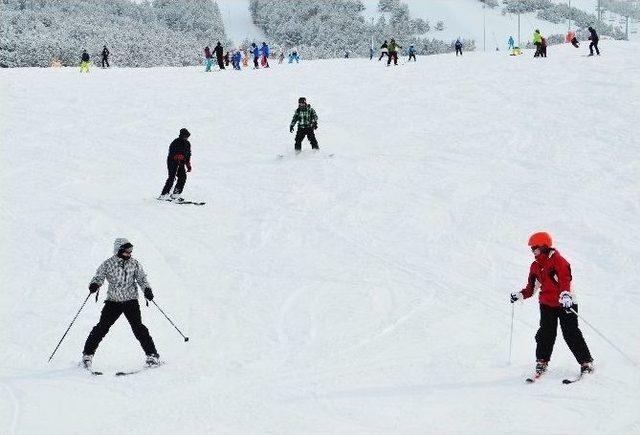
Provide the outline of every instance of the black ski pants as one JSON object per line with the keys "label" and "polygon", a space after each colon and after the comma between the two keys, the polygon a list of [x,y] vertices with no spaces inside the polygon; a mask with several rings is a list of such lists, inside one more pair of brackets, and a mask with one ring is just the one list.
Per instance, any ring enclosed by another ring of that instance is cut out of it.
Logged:
{"label": "black ski pants", "polygon": [[107,57],[103,57],[102,60],[102,65],[103,69],[105,67],[105,63],[106,63],[106,67],[110,67],[108,60],[108,58]]}
{"label": "black ski pants", "polygon": [[177,175],[177,182],[173,191],[173,193],[178,194],[182,193],[184,187],[186,182],[187,177],[184,163],[174,161],[167,159],[168,177],[166,182],[161,194],[164,195],[170,193],[172,187],[175,179]]}
{"label": "black ski pants", "polygon": [[256,69],[260,68],[259,67],[259,59],[258,57],[254,57],[253,60],[255,70]]}
{"label": "black ski pants", "polygon": [[416,59],[416,55],[414,54],[410,54],[408,60],[408,62],[412,60],[410,59],[413,59],[415,63]]}
{"label": "black ski pants", "polygon": [[456,56],[460,55],[461,57],[462,55],[462,48],[460,48],[456,47]]}
{"label": "black ski pants", "polygon": [[385,56],[389,57],[388,52],[381,52],[379,59],[379,61],[382,60],[383,57]]}
{"label": "black ski pants", "polygon": [[598,41],[591,41],[590,46],[589,44],[590,53],[592,56],[594,47],[597,55],[601,55],[600,54],[598,47]]}
{"label": "black ski pants", "polygon": [[216,56],[217,63],[219,67],[220,70],[225,69],[224,60],[225,59],[221,56]]}
{"label": "black ski pants", "polygon": [[312,149],[319,149],[318,143],[315,135],[313,127],[307,127],[305,128],[298,128],[295,139],[295,150],[301,150],[301,144],[306,135],[308,137],[310,144],[311,142]]}
{"label": "black ski pants", "polygon": [[93,328],[88,337],[84,347],[83,354],[93,355],[102,339],[105,337],[111,327],[123,312],[127,319],[137,340],[139,341],[146,355],[157,353],[153,340],[149,333],[148,329],[142,324],[140,308],[138,300],[131,300],[123,302],[105,301],[98,324]]}
{"label": "black ski pants", "polygon": [[[557,325],[559,320],[564,339],[579,364],[591,362],[592,358],[589,350],[581,331],[578,326],[578,319],[577,315],[571,312],[567,312],[561,307],[555,308],[540,304],[540,326],[535,336],[537,345],[536,350],[536,359],[546,361],[550,360],[557,334]],[[578,311],[578,306],[573,304],[573,310]]]}

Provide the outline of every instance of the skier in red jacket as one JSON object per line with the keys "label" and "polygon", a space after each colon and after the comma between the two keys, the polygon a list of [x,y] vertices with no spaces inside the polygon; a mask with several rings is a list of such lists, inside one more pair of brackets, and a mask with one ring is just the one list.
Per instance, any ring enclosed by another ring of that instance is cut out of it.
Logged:
{"label": "skier in red jacket", "polygon": [[545,232],[537,232],[530,236],[528,243],[535,258],[531,265],[526,287],[520,291],[511,294],[511,303],[532,297],[536,290],[540,290],[539,298],[540,308],[540,326],[535,336],[537,345],[536,350],[536,374],[540,375],[545,372],[552,353],[557,333],[557,325],[559,320],[564,339],[576,359],[581,366],[581,373],[589,373],[593,371],[592,358],[581,331],[578,326],[578,316],[570,310],[577,312],[578,307],[571,289],[571,282],[572,278],[570,265],[553,246],[551,235]]}

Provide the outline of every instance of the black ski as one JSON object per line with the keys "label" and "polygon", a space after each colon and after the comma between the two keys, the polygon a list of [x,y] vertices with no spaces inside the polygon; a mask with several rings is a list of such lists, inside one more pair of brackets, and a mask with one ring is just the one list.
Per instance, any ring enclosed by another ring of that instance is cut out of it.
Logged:
{"label": "black ski", "polygon": [[188,201],[170,201],[176,204],[189,204],[194,205],[201,206],[206,204],[206,202]]}
{"label": "black ski", "polygon": [[119,371],[115,373],[115,376],[124,376],[136,374],[144,371],[154,369],[159,367],[165,363],[161,362],[159,364],[152,366],[145,366],[139,369],[127,371]]}
{"label": "black ski", "polygon": [[533,383],[537,381],[541,378],[543,373],[534,373],[534,375],[530,377],[525,379],[525,382],[528,383]]}
{"label": "black ski", "polygon": [[89,373],[95,376],[103,375],[103,372],[97,371],[91,370],[93,369],[85,368]]}

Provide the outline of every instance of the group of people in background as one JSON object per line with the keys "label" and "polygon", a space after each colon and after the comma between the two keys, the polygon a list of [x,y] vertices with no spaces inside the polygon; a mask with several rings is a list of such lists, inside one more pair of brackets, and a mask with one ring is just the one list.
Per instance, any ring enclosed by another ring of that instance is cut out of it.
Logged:
{"label": "group of people in background", "polygon": [[[253,69],[269,68],[269,58],[271,54],[271,50],[269,46],[265,41],[259,47],[255,42],[247,49],[236,48],[225,52],[220,41],[218,41],[214,49],[213,53],[208,46],[204,48],[205,63],[205,72],[210,72],[214,64],[214,55],[220,71],[225,69],[231,65],[234,70],[240,70],[248,67],[251,59],[253,63]],[[300,58],[297,48],[293,48],[288,55],[288,63],[299,62]],[[285,57],[285,53],[281,52],[278,58],[278,63],[283,64]]]}
{"label": "group of people in background", "polygon": [[[269,58],[271,51],[267,43],[263,41],[259,48],[255,42],[247,49],[235,49],[225,52],[219,40],[212,51],[208,45],[204,49],[204,64],[206,72],[210,72],[215,62],[221,71],[231,65],[233,69],[240,70],[249,66],[249,61],[253,60],[253,69],[269,68]],[[379,61],[386,57],[388,66],[398,64],[398,50],[403,48],[392,37],[389,42],[385,41],[380,47]],[[533,57],[547,57],[547,40],[537,28],[533,34],[532,41],[536,49]],[[595,29],[589,25],[589,56],[600,55],[599,45],[599,37]],[[288,63],[299,62],[300,58],[297,48],[293,47],[286,56],[283,50],[278,57],[278,63],[282,64],[287,57]],[[80,65],[80,72],[89,72],[90,56],[85,48],[81,54]],[[110,68],[109,60],[110,52],[105,44],[101,52],[101,68]],[[510,35],[507,45],[512,56],[522,54],[521,48],[516,46],[514,38]],[[566,42],[570,42],[574,47],[579,48],[579,42],[574,32],[569,31],[566,37]],[[407,62],[416,61],[417,51],[413,44],[405,52],[408,56]],[[462,56],[463,43],[458,37],[454,44],[456,56]],[[58,59],[52,60],[52,66],[57,67],[62,66]],[[370,53],[370,61],[374,56],[374,50],[371,46]],[[349,58],[349,52],[345,51],[345,58]]]}

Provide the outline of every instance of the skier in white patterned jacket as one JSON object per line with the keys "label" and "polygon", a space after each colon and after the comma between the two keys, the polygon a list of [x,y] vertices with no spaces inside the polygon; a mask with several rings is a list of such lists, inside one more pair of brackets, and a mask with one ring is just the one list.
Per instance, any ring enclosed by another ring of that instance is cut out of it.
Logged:
{"label": "skier in white patterned jacket", "polygon": [[99,344],[120,315],[124,314],[147,357],[146,361],[147,365],[154,366],[159,364],[159,357],[152,338],[147,328],[142,324],[140,308],[138,301],[138,290],[137,285],[144,289],[144,297],[149,300],[153,300],[153,294],[142,265],[135,259],[131,257],[133,246],[126,238],[117,238],[114,243],[114,255],[101,264],[89,285],[89,292],[94,293],[98,292],[105,279],[109,282],[105,304],[102,310],[99,322],[91,331],[84,346],[82,363],[86,368],[91,369],[92,358]]}

